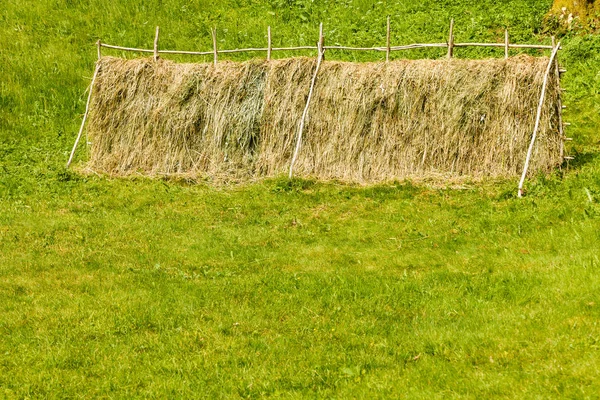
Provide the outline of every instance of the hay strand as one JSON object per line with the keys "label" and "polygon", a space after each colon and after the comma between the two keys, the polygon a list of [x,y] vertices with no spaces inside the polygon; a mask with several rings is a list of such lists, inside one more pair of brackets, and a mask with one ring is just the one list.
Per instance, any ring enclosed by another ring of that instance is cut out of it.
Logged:
{"label": "hay strand", "polygon": [[523,193],[523,186],[527,173],[531,158],[533,148],[537,135],[540,123],[546,92],[549,77],[554,60],[560,47],[560,41],[554,49],[549,60],[547,68],[545,72],[539,101],[536,116],[533,132],[528,150],[522,175],[519,183],[518,192],[518,197],[522,197]]}

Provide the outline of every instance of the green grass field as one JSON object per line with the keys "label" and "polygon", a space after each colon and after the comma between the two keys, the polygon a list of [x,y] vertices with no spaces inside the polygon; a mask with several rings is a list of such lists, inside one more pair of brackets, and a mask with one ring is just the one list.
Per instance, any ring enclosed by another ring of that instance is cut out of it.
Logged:
{"label": "green grass field", "polygon": [[[316,39],[319,21],[324,21],[328,43],[368,46],[385,42],[385,15],[391,15],[394,43],[445,40],[449,18],[456,17],[456,40],[501,41],[505,25],[516,42],[551,42],[541,23],[551,1],[418,2],[405,0],[390,2],[303,0],[148,1],[4,0],[0,12],[0,367],[0,397],[7,398],[237,398],[277,397],[292,398],[490,398],[597,398],[600,388],[600,42],[599,36],[568,34],[560,60],[568,70],[564,80],[568,136],[575,138],[567,150],[577,158],[552,175],[528,180],[526,198],[517,199],[515,181],[486,182],[451,188],[431,187],[423,183],[399,182],[368,188],[303,180],[274,179],[241,186],[215,187],[187,182],[83,176],[64,167],[80,122],[96,55],[94,41],[151,48],[155,25],[161,25],[163,47],[183,49],[210,49],[209,27],[217,24],[222,48],[263,45],[268,24],[273,27],[275,45],[311,44]],[[381,55],[330,53],[328,59],[377,60]],[[460,50],[457,57],[502,56],[502,51]],[[443,56],[441,51],[401,53],[410,58]],[[77,163],[85,162],[85,151],[79,151]]]}

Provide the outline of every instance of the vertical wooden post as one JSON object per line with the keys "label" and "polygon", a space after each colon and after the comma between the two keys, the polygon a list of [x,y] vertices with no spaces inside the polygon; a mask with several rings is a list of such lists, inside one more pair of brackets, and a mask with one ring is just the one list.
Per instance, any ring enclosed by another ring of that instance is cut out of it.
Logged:
{"label": "vertical wooden post", "polygon": [[216,27],[211,30],[213,43],[213,61],[215,68],[217,65],[218,57],[217,40],[216,31]]}
{"label": "vertical wooden post", "polygon": [[271,59],[272,43],[271,32],[271,28],[272,27],[268,26],[268,44],[267,57],[267,61],[270,61]]}
{"label": "vertical wooden post", "polygon": [[390,16],[388,16],[387,18],[387,22],[386,41],[386,62],[389,62],[390,54]]}
{"label": "vertical wooden post", "polygon": [[509,57],[509,35],[507,27],[505,30],[505,59],[508,59]]}
{"label": "vertical wooden post", "polygon": [[96,44],[97,44],[97,55],[99,61],[102,57],[101,48],[101,40],[98,40]]}
{"label": "vertical wooden post", "polygon": [[319,29],[319,40],[317,45],[319,54],[319,57],[322,57],[322,55],[324,52],[324,41],[323,28],[323,24],[321,21]]}
{"label": "vertical wooden post", "polygon": [[154,61],[157,61],[159,57],[158,49],[159,33],[159,26],[157,26],[156,29],[156,31],[154,43]]}
{"label": "vertical wooden post", "polygon": [[448,44],[448,49],[447,58],[449,58],[449,59],[453,57],[454,37],[453,33],[454,23],[454,19],[451,19],[450,26]]}
{"label": "vertical wooden post", "polygon": [[[566,136],[564,132],[564,125],[562,115],[562,111],[564,107],[562,104],[562,97],[559,90],[558,102],[557,107],[559,128],[560,142],[560,157],[564,162],[564,148],[565,140]],[[558,54],[555,60],[555,65],[556,83],[560,90],[560,70],[558,60]],[[552,46],[555,47],[556,45],[556,40],[555,36],[552,36]]]}

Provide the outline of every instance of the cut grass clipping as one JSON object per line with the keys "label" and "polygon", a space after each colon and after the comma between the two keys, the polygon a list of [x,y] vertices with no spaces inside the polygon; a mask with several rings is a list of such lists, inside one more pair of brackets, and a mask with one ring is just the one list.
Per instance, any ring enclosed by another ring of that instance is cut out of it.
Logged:
{"label": "cut grass clipping", "polygon": [[[535,120],[535,115],[548,58],[521,55],[510,59],[464,60],[403,60],[386,63],[356,63],[329,61],[323,63],[319,72],[307,119],[301,147],[294,169],[295,176],[360,183],[373,183],[400,179],[517,177],[522,171]],[[221,62],[215,67],[210,63],[177,63],[165,60],[139,59],[132,60],[104,57],[100,61],[90,112],[88,139],[91,143],[88,169],[113,175],[181,176],[218,181],[238,181],[285,174],[289,167],[316,60],[311,58],[296,58],[271,61]],[[559,79],[554,74],[550,79],[538,136],[529,170],[530,174],[548,172],[561,163],[558,118]]]}

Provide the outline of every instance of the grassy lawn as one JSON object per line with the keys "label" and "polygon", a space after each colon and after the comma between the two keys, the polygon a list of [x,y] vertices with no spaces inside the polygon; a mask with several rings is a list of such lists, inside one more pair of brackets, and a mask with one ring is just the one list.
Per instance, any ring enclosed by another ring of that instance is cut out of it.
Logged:
{"label": "grassy lawn", "polygon": [[[371,188],[282,178],[239,186],[215,187],[187,182],[85,176],[64,168],[85,104],[85,89],[92,73],[97,39],[116,44],[151,47],[155,24],[160,24],[165,48],[210,49],[209,27],[218,23],[222,48],[262,45],[269,23],[276,34],[274,44],[311,44],[316,38],[318,22],[323,21],[329,43],[366,46],[385,42],[385,15],[392,15],[395,42],[444,41],[450,16],[456,17],[456,40],[500,40],[507,24],[515,41],[551,42],[541,23],[550,1],[423,2],[311,1],[148,1],[5,0],[0,15],[0,228],[0,398],[115,397],[208,397],[443,398],[447,397],[594,398],[600,391],[600,184],[600,37],[565,36],[561,58],[568,71],[565,78],[568,133],[574,140],[567,150],[577,158],[551,176],[529,179],[525,199],[516,199],[516,182],[504,181],[445,188],[416,182],[397,182]],[[502,51],[457,50],[458,57],[502,56]],[[329,58],[361,61],[379,56],[339,53]],[[411,58],[442,56],[441,51],[404,53]],[[78,163],[85,162],[85,151],[79,152]]]}

